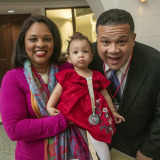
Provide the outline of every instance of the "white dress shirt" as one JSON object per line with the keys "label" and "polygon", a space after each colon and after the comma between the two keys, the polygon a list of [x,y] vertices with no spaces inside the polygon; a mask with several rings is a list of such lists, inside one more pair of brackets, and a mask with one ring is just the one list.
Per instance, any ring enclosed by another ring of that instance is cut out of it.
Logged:
{"label": "white dress shirt", "polygon": [[[120,84],[121,84],[120,88],[121,92],[121,96],[122,96],[124,89],[128,73],[127,67],[129,70],[128,66],[130,61],[131,55],[130,57],[126,64],[116,72],[116,75],[118,79]],[[109,79],[111,72],[111,71],[106,63],[104,63],[104,72],[106,76],[107,79]],[[127,70],[127,72],[125,71]],[[124,76],[124,80],[123,78]],[[123,82],[121,81],[123,80]],[[125,73],[126,72],[126,75]],[[122,85],[121,83],[122,82]]]}

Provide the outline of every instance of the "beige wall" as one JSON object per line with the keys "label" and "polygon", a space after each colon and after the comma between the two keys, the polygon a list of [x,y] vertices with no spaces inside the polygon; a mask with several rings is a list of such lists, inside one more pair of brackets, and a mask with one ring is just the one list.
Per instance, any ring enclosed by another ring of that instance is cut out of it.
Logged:
{"label": "beige wall", "polygon": [[55,22],[58,27],[59,28],[62,40],[62,46],[63,44],[62,51],[62,52],[66,52],[67,47],[68,43],[65,41],[69,38],[67,37],[70,36],[73,34],[72,21],[70,20],[65,19],[67,20],[64,19],[54,19],[56,18],[52,19],[53,21],[54,22]]}
{"label": "beige wall", "polygon": [[[95,22],[93,22],[92,18],[92,14],[89,15],[77,18],[76,21],[76,29],[77,31],[82,33],[89,38],[90,41],[93,42],[95,41],[95,34],[96,36],[95,29]],[[69,35],[70,37],[73,33],[72,22],[71,20],[56,18],[52,19],[50,19],[54,22],[55,22],[58,27],[59,28],[62,40],[62,53],[66,52],[68,44],[67,40],[69,39]]]}
{"label": "beige wall", "polygon": [[92,25],[94,25],[92,19],[92,15],[86,15],[88,16],[80,17],[76,19],[77,31],[82,33],[86,36],[88,37],[91,42],[94,42],[95,38],[94,35],[95,37],[95,32],[94,27],[96,27]]}
{"label": "beige wall", "polygon": [[136,39],[136,40],[140,42],[151,46],[155,48],[160,51],[160,27],[160,10],[159,8],[160,4],[160,0],[153,0],[155,1],[148,0],[144,3],[141,3],[140,0],[98,0],[93,2],[93,0],[86,0],[86,1],[91,8],[97,18],[103,11],[113,8],[117,8],[124,9],[131,13],[134,19],[135,23],[135,33],[137,34]]}
{"label": "beige wall", "polygon": [[[160,50],[160,19],[160,10],[159,8],[160,4],[160,0],[148,0],[144,3],[141,3],[140,0],[54,0],[51,2],[38,2],[40,3],[32,2],[20,2],[16,3],[16,2],[12,3],[0,2],[0,11],[1,11],[8,8],[20,8],[20,12],[16,12],[16,14],[24,13],[39,14],[45,14],[45,8],[62,8],[66,7],[85,6],[90,6],[92,10],[95,14],[96,18],[104,11],[108,9],[115,8],[119,8],[124,9],[128,11],[132,14],[135,21],[136,29],[135,31],[137,34],[136,40],[140,42],[144,43],[156,48],[156,49]],[[33,11],[29,12],[27,12],[31,10]]]}

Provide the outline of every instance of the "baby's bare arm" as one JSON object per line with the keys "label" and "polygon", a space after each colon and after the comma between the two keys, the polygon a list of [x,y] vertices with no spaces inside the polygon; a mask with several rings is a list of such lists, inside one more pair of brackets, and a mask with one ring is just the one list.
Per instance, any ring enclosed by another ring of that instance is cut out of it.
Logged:
{"label": "baby's bare arm", "polygon": [[104,97],[106,100],[111,111],[114,112],[116,111],[111,98],[107,90],[105,89],[101,90],[100,92]]}
{"label": "baby's bare arm", "polygon": [[100,91],[100,92],[104,97],[105,98],[112,113],[115,119],[116,124],[117,123],[121,123],[121,121],[125,121],[124,117],[120,115],[120,114],[116,112],[114,105],[110,96],[107,90],[105,89],[103,90]]}
{"label": "baby's bare arm", "polygon": [[57,84],[48,101],[47,106],[48,107],[46,107],[48,112],[51,116],[55,116],[55,115],[59,114],[59,110],[55,108],[54,108],[60,99],[62,92],[63,88],[62,87],[58,82]]}

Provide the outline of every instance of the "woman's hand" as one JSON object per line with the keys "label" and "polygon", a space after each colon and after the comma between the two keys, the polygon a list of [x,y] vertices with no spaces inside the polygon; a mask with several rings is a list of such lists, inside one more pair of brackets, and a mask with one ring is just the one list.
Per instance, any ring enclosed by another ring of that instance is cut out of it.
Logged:
{"label": "woman's hand", "polygon": [[120,123],[123,121],[125,122],[125,121],[124,117],[120,115],[120,114],[115,111],[113,112],[112,113],[115,119],[115,123],[119,124]]}
{"label": "woman's hand", "polygon": [[61,112],[59,110],[53,107],[48,107],[47,110],[50,116],[55,116],[59,114]]}

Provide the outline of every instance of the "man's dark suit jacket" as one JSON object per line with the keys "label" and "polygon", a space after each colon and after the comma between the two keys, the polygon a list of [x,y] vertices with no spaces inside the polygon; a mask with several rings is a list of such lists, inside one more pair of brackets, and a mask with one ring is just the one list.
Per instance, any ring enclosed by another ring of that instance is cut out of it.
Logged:
{"label": "man's dark suit jacket", "polygon": [[[115,148],[133,157],[135,157],[138,149],[145,155],[149,157],[153,157],[155,159],[160,159],[160,52],[150,47],[140,43],[136,42],[133,51],[133,55],[129,69],[127,78],[126,83],[122,97],[121,103],[118,112],[124,117],[126,121],[116,125],[117,130],[112,140],[111,147]],[[103,67],[103,62],[100,58],[97,52],[97,44],[93,42],[94,53],[94,57],[92,62],[90,63],[89,68],[100,71],[104,74]]]}

